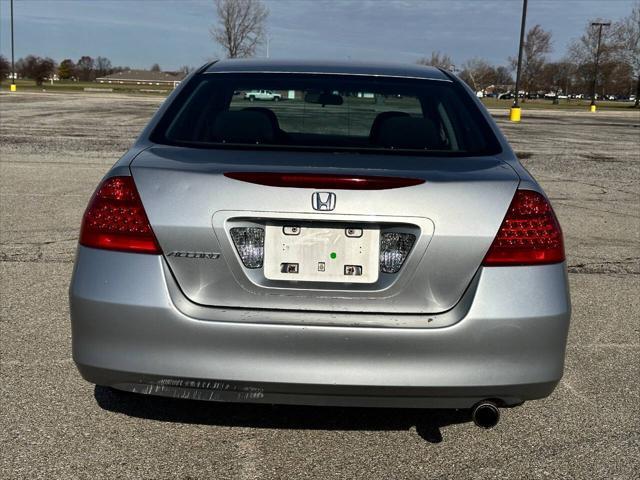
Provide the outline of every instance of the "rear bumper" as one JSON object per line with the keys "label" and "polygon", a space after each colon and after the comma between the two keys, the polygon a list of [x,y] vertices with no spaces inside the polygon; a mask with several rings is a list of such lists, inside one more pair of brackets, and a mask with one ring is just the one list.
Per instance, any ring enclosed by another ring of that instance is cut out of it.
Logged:
{"label": "rear bumper", "polygon": [[536,267],[482,268],[473,287],[466,293],[468,306],[453,325],[449,316],[445,326],[438,326],[438,316],[424,316],[424,328],[352,326],[356,315],[358,324],[375,324],[376,315],[242,310],[196,307],[190,309],[160,257],[102,251],[79,247],[70,293],[74,359],[83,377],[91,382],[130,391],[209,400],[303,404],[451,408],[467,408],[488,397],[512,405],[549,395],[562,376],[570,310],[565,264]]}

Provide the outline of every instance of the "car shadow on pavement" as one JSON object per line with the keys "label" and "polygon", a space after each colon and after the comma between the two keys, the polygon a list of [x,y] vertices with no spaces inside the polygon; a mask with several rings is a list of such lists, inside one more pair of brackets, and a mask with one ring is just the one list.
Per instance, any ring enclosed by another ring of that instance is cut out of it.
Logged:
{"label": "car shadow on pavement", "polygon": [[439,443],[443,440],[441,428],[454,424],[465,423],[471,421],[469,410],[411,409],[338,407],[323,407],[238,403],[212,402],[162,397],[123,392],[96,385],[94,392],[95,399],[100,407],[109,411],[135,417],[161,421],[193,424],[280,429],[394,431],[415,429],[417,434],[429,443]]}

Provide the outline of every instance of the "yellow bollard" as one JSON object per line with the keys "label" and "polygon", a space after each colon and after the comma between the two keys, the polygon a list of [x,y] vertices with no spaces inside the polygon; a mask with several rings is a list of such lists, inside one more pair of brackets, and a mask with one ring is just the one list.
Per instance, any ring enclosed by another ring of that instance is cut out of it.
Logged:
{"label": "yellow bollard", "polygon": [[519,107],[511,107],[510,112],[510,121],[515,122],[520,122],[521,118],[521,108]]}
{"label": "yellow bollard", "polygon": [[595,104],[591,105],[590,106],[590,112],[595,113],[597,109]]}
{"label": "yellow bollard", "polygon": [[10,87],[10,91],[12,92],[16,92],[17,88],[16,84],[11,84]]}

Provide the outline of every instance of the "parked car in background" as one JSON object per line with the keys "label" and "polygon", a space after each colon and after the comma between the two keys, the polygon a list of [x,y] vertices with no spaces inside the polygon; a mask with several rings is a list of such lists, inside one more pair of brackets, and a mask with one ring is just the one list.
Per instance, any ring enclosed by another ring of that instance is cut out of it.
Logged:
{"label": "parked car in background", "polygon": [[505,93],[500,93],[497,98],[500,99],[512,99],[514,98],[514,94],[511,92],[503,92]]}
{"label": "parked car in background", "polygon": [[280,101],[282,98],[281,94],[274,92],[270,90],[253,90],[245,93],[244,98],[250,101],[260,100],[267,101]]}
{"label": "parked car in background", "polygon": [[[73,359],[86,380],[118,390],[183,398],[221,401],[353,406],[469,409],[475,422],[486,429],[498,423],[499,408],[549,396],[561,379],[571,310],[562,232],[547,195],[519,161],[489,113],[460,79],[440,69],[416,65],[227,60],[205,65],[181,83],[160,108],[129,152],[116,163],[99,185],[84,214],[70,289]],[[235,91],[274,100],[277,91],[293,92],[292,99],[275,107],[249,106]]]}

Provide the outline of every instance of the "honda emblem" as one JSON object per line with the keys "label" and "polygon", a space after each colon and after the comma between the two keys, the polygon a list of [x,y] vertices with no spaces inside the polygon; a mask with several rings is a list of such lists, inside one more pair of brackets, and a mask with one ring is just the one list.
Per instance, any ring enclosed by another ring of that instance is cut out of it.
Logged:
{"label": "honda emblem", "polygon": [[321,211],[331,211],[335,209],[336,203],[336,197],[335,193],[329,192],[314,192],[312,195],[312,206],[314,210]]}

